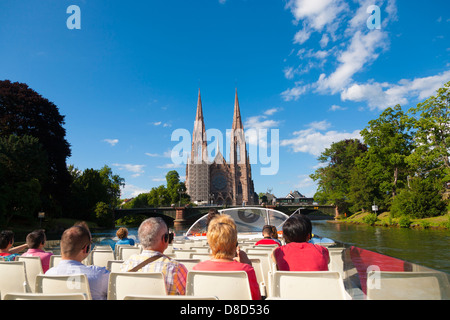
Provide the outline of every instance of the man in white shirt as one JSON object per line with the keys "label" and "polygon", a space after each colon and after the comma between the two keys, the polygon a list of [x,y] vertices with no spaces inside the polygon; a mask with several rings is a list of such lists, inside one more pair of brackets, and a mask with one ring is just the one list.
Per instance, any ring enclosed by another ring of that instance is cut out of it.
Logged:
{"label": "man in white shirt", "polygon": [[85,228],[81,226],[74,226],[64,231],[61,240],[61,253],[62,259],[57,266],[50,269],[46,272],[46,275],[59,275],[86,274],[88,279],[92,297],[93,300],[105,300],[107,297],[108,284],[110,272],[105,267],[91,266],[87,266],[81,263],[89,254],[91,243],[91,236],[89,231]]}

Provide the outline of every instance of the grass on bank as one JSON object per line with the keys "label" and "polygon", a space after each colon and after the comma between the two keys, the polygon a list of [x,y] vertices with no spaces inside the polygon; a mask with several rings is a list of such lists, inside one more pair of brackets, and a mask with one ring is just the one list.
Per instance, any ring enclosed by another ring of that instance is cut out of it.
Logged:
{"label": "grass on bank", "polygon": [[390,212],[384,212],[376,216],[372,213],[368,212],[358,212],[349,217],[345,218],[345,217],[339,219],[339,221],[350,223],[370,225],[376,226],[395,227],[420,228],[422,229],[435,228],[446,229],[450,229],[450,213],[440,216],[428,218],[416,219],[412,218],[408,216],[397,217],[395,218],[391,217]]}

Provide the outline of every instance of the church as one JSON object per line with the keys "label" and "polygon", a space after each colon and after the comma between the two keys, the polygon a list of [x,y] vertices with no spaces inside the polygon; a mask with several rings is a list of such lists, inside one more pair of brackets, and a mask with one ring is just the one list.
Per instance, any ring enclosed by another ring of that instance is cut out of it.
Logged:
{"label": "church", "polygon": [[199,89],[196,115],[192,137],[192,142],[191,153],[187,160],[186,171],[186,183],[187,193],[190,197],[192,202],[200,204],[235,205],[239,206],[246,205],[258,204],[258,196],[255,192],[251,171],[251,167],[245,141],[244,130],[241,117],[237,92],[236,89],[232,126],[230,140],[230,153],[229,162],[228,164],[219,149],[212,162],[208,159],[207,144],[207,139],[203,114],[201,97]]}

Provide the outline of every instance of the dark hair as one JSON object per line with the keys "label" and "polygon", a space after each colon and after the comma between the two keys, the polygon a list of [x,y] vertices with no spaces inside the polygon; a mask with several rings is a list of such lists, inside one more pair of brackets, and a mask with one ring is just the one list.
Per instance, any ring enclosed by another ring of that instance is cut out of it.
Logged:
{"label": "dark hair", "polygon": [[268,234],[271,236],[273,236],[273,230],[271,225],[265,225],[264,227],[263,225],[262,232],[263,234],[267,233]]}
{"label": "dark hair", "polygon": [[13,231],[8,230],[4,230],[0,232],[0,249],[6,249],[9,243],[11,243],[14,239],[14,235]]}
{"label": "dark hair", "polygon": [[304,242],[308,241],[308,236],[311,236],[312,232],[312,226],[311,222],[309,218],[301,214],[297,214],[292,216],[286,220],[283,226],[283,236],[286,242],[286,243],[295,242]]}
{"label": "dark hair", "polygon": [[45,243],[46,239],[45,233],[44,230],[40,229],[42,230],[36,230],[28,234],[26,238],[26,242],[29,248],[34,249],[38,249],[41,244]]}
{"label": "dark hair", "polygon": [[206,221],[206,229],[208,229],[208,227],[212,219],[213,219],[217,216],[220,215],[220,214],[217,209],[213,208],[212,208],[208,211],[208,215]]}

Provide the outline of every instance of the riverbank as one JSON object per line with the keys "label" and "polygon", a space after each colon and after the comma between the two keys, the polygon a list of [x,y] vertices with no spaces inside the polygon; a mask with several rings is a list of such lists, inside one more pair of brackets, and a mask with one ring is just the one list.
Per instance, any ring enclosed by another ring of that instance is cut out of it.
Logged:
{"label": "riverbank", "polygon": [[389,212],[383,212],[375,217],[374,214],[367,212],[358,212],[347,218],[341,218],[329,222],[336,223],[346,223],[363,225],[370,226],[376,226],[400,228],[429,229],[437,229],[450,230],[450,213],[446,214],[446,215],[428,218],[416,219],[405,216],[397,218],[392,218]]}

